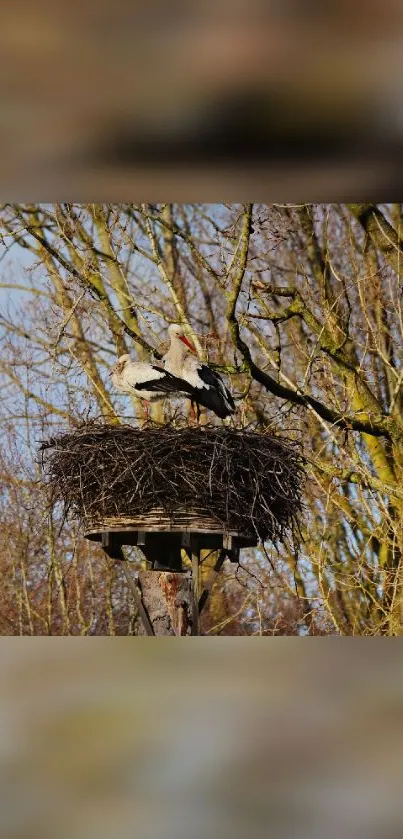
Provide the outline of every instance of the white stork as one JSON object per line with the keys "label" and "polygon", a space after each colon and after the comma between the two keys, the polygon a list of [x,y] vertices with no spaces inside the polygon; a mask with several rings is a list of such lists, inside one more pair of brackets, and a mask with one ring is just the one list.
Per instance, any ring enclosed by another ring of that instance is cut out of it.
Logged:
{"label": "white stork", "polygon": [[181,395],[191,399],[193,391],[189,383],[176,377],[162,367],[144,362],[133,362],[128,354],[123,354],[111,370],[109,374],[115,387],[122,392],[130,393],[145,401],[147,417],[149,416],[148,403],[163,399],[170,395]]}
{"label": "white stork", "polygon": [[233,398],[220,376],[209,367],[201,362],[195,355],[189,355],[189,351],[196,354],[196,349],[186,336],[181,325],[177,324],[172,324],[167,328],[171,343],[169,349],[162,360],[165,369],[176,377],[190,384],[193,391],[191,397],[192,401],[211,410],[221,418],[225,418],[235,412],[236,408]]}

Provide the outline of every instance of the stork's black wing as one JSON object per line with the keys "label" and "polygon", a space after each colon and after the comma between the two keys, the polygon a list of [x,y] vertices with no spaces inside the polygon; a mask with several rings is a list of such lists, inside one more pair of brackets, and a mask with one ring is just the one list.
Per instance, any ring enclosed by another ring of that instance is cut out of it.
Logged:
{"label": "stork's black wing", "polygon": [[206,365],[200,364],[197,368],[197,372],[198,376],[201,381],[201,386],[194,387],[192,399],[197,403],[211,410],[221,418],[225,418],[230,415],[235,411],[235,404],[232,396],[225,386],[219,375],[214,372]]}
{"label": "stork's black wing", "polygon": [[206,365],[202,364],[198,367],[198,373],[203,382],[211,388],[215,390],[222,395],[223,399],[228,403],[229,412],[235,411],[235,403],[231,393],[226,387],[222,379],[219,375]]}
{"label": "stork's black wing", "polygon": [[155,365],[151,365],[153,370],[155,370],[164,374],[158,378],[142,382],[141,383],[137,382],[135,386],[135,390],[142,390],[154,392],[169,393],[179,393],[190,398],[192,397],[194,389],[189,383],[171,374],[167,371]]}

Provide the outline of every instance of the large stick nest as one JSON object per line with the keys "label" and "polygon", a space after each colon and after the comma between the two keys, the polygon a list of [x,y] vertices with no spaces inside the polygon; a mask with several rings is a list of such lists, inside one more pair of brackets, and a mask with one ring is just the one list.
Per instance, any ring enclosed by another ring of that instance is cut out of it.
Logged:
{"label": "large stick nest", "polygon": [[65,515],[70,513],[81,522],[108,517],[141,516],[159,508],[172,520],[179,511],[202,512],[216,519],[222,526],[222,531],[253,535],[279,544],[297,529],[302,508],[303,462],[295,444],[268,434],[224,427],[176,428],[170,425],[152,426],[140,429],[127,425],[111,425],[87,423],[78,429],[51,439],[42,444],[42,464],[52,503],[62,501]]}

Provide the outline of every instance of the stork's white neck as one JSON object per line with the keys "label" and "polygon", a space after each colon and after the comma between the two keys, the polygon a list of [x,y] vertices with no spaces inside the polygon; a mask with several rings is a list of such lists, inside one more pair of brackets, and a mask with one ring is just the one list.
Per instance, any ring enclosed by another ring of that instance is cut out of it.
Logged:
{"label": "stork's white neck", "polygon": [[175,334],[171,338],[171,344],[169,349],[165,356],[166,363],[168,363],[170,371],[175,375],[180,376],[184,361],[189,352],[188,348],[180,340]]}

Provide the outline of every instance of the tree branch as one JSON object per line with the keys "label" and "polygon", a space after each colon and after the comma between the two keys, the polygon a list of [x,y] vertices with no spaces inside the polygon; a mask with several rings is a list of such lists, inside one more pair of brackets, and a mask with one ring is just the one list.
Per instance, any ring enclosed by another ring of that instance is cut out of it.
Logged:
{"label": "tree branch", "polygon": [[360,223],[376,249],[382,253],[388,263],[400,277],[401,267],[403,264],[403,244],[395,230],[385,217],[379,208],[375,205],[367,203],[368,204],[348,204],[347,206],[353,215]]}
{"label": "tree branch", "polygon": [[141,335],[137,333],[129,326],[124,321],[115,311],[111,303],[107,294],[103,291],[64,257],[42,236],[38,232],[33,225],[27,224],[25,219],[21,218],[28,233],[35,238],[44,249],[69,273],[94,297],[98,299],[114,321],[122,330],[132,338],[134,342],[158,358],[161,356]]}

